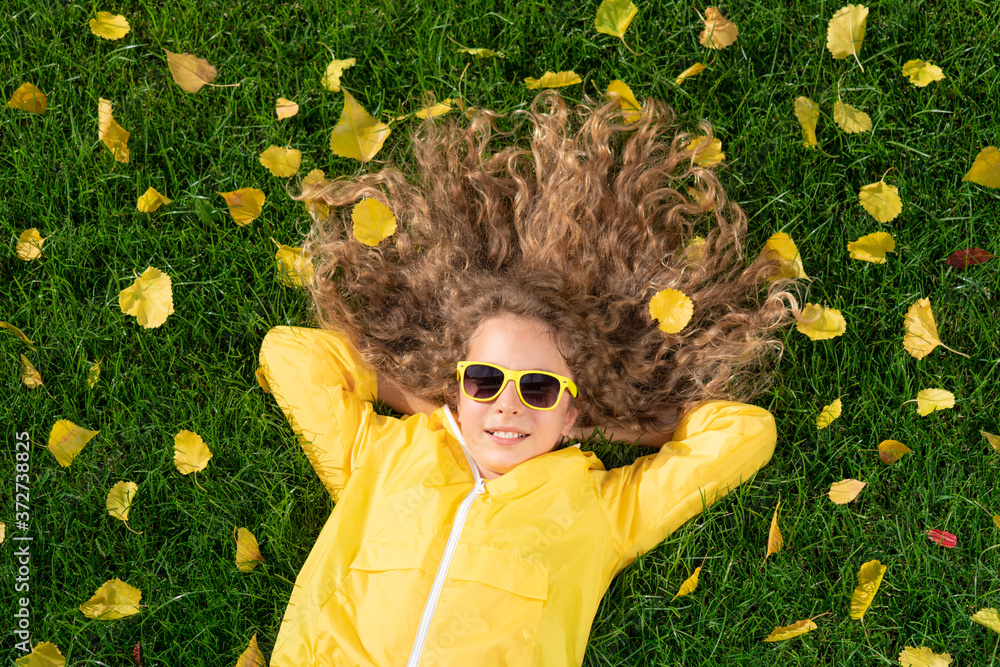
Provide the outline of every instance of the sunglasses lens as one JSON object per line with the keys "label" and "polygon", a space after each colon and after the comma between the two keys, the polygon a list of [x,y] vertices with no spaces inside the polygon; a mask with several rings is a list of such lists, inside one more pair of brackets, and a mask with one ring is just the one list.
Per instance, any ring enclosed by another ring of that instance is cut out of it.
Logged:
{"label": "sunglasses lens", "polygon": [[504,374],[498,369],[486,365],[472,364],[465,368],[463,388],[465,393],[472,398],[480,400],[488,400],[496,396],[502,389]]}
{"label": "sunglasses lens", "polygon": [[560,381],[551,375],[539,373],[533,373],[522,376],[520,383],[520,391],[524,401],[530,406],[537,408],[548,409],[553,407],[557,402],[560,392]]}

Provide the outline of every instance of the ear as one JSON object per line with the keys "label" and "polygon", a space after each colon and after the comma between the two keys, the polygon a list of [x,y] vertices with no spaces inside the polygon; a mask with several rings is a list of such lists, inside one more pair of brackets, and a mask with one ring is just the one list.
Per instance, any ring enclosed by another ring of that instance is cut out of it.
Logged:
{"label": "ear", "polygon": [[570,402],[570,406],[568,411],[566,417],[561,433],[562,436],[570,436],[574,429],[575,421],[579,415],[580,411],[575,402]]}

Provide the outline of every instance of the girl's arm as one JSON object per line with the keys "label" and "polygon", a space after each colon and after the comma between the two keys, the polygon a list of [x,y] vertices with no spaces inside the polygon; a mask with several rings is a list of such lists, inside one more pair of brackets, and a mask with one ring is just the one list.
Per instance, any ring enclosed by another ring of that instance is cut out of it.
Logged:
{"label": "girl's arm", "polygon": [[418,397],[385,377],[379,377],[377,381],[377,395],[379,400],[387,404],[396,412],[406,415],[412,415],[423,413],[429,416],[436,410],[441,407]]}

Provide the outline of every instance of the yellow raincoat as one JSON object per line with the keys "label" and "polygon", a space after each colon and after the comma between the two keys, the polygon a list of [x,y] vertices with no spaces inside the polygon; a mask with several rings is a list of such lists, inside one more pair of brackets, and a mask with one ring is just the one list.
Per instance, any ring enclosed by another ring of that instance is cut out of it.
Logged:
{"label": "yellow raincoat", "polygon": [[275,398],[293,426],[312,465],[337,503],[297,578],[270,662],[273,667],[397,665],[488,667],[581,665],[597,606],[615,575],[685,522],[763,466],[771,455],[777,437],[772,416],[763,408],[731,402],[708,402],[684,416],[669,444],[629,466],[608,470],[594,454],[572,446],[538,456],[496,479],[483,481],[467,456],[449,409],[398,419],[375,414],[370,399],[378,394],[375,373],[360,361],[345,335],[329,331],[277,326],[262,343],[260,363]]}

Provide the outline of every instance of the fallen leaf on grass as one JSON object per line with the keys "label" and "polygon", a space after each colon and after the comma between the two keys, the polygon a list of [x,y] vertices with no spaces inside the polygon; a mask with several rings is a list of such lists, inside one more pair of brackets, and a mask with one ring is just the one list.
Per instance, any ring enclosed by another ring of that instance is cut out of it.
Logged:
{"label": "fallen leaf on grass", "polygon": [[979,152],[972,166],[962,180],[976,183],[991,188],[1000,188],[1000,150],[993,146],[988,146]]}
{"label": "fallen leaf on grass", "polygon": [[949,255],[946,261],[953,268],[957,270],[961,270],[973,265],[984,263],[996,257],[984,249],[976,248],[969,248],[964,250],[958,250]]}
{"label": "fallen leaf on grass", "polygon": [[6,539],[6,524],[0,522],[0,544],[2,544]]}
{"label": "fallen leaf on grass", "polygon": [[739,32],[737,25],[724,17],[716,7],[708,7],[705,11],[704,20],[705,26],[699,37],[699,43],[710,49],[719,50],[728,47],[737,40]]}
{"label": "fallen leaf on grass", "polygon": [[396,220],[392,211],[383,203],[373,198],[364,198],[353,207],[351,216],[353,224],[352,233],[359,242],[372,247],[377,246],[381,241],[396,232]]}
{"label": "fallen leaf on grass", "polygon": [[844,505],[854,500],[861,491],[867,484],[856,479],[848,478],[831,485],[828,495],[832,502],[839,505]]}
{"label": "fallen leaf on grass", "polygon": [[639,120],[641,111],[641,106],[628,86],[623,82],[617,79],[610,82],[606,91],[608,96],[614,96],[617,100],[626,122],[630,124]]}
{"label": "fallen leaf on grass", "polygon": [[581,83],[582,79],[573,71],[562,71],[555,73],[547,70],[539,80],[532,77],[528,77],[524,79],[527,89],[552,88],[564,87]]}
{"label": "fallen leaf on grass", "polygon": [[110,40],[117,40],[123,38],[130,30],[130,26],[126,18],[121,15],[114,15],[108,12],[102,11],[97,11],[97,18],[89,21],[90,30],[94,35]]}
{"label": "fallen leaf on grass", "polygon": [[817,418],[816,425],[818,430],[825,429],[836,419],[842,414],[842,400],[838,398],[828,405],[823,407]]}
{"label": "fallen leaf on grass", "polygon": [[43,385],[42,379],[40,374],[30,361],[24,354],[20,354],[20,358],[22,366],[22,383],[29,388],[36,388]]}
{"label": "fallen leaf on grass", "polygon": [[907,76],[912,84],[917,87],[925,87],[935,81],[943,80],[945,77],[941,68],[930,63],[918,59],[914,59],[906,62],[902,67],[902,71],[903,75]]}
{"label": "fallen leaf on grass", "polygon": [[902,204],[897,188],[882,181],[860,187],[859,200],[863,208],[879,222],[888,222],[894,219],[901,213]]}
{"label": "fallen leaf on grass", "polygon": [[33,84],[26,82],[21,85],[13,94],[6,104],[9,107],[35,114],[43,114],[47,109],[47,98],[45,94]]}
{"label": "fallen leaf on grass", "polygon": [[150,213],[154,212],[164,205],[172,203],[172,200],[159,193],[155,188],[149,187],[145,193],[137,200],[137,210],[144,213]]}
{"label": "fallen leaf on grass", "polygon": [[1000,436],[992,434],[982,430],[980,430],[981,435],[985,438],[990,445],[998,452],[1000,452]]}
{"label": "fallen leaf on grass", "polygon": [[139,613],[142,591],[116,578],[104,583],[87,602],[83,603],[79,608],[82,613],[89,618],[103,620],[113,620],[133,615]]}
{"label": "fallen leaf on grass", "polygon": [[264,191],[254,188],[242,188],[235,191],[216,193],[224,197],[233,220],[240,226],[245,226],[260,216],[266,197]]}
{"label": "fallen leaf on grass", "polygon": [[877,560],[872,560],[862,565],[858,573],[858,584],[853,593],[851,603],[851,619],[861,620],[870,606],[879,588],[887,568]]}
{"label": "fallen leaf on grass", "polygon": [[138,324],[144,328],[156,328],[162,325],[170,315],[174,313],[170,276],[153,267],[148,267],[141,276],[137,276],[133,284],[119,293],[119,304],[121,311],[125,314],[135,316]]}
{"label": "fallen leaf on grass", "polygon": [[917,404],[917,414],[921,416],[925,416],[935,411],[940,410],[954,408],[955,400],[954,394],[946,390],[935,388],[931,388],[919,391],[916,400]]}
{"label": "fallen leaf on grass", "polygon": [[15,661],[15,667],[63,667],[66,663],[65,659],[55,644],[48,642],[41,642],[28,654],[22,656]]}
{"label": "fallen leaf on grass", "polygon": [[809,278],[805,273],[801,255],[791,237],[783,232],[776,232],[766,241],[761,251],[761,256],[767,256],[767,259],[779,262],[778,271],[770,279],[771,281],[783,278],[795,279],[800,278]]}
{"label": "fallen leaf on grass", "polygon": [[698,585],[699,574],[702,566],[698,566],[692,575],[682,583],[677,593],[671,601],[675,600],[679,597],[688,595],[695,591]]}
{"label": "fallen leaf on grass", "polygon": [[138,488],[136,483],[129,481],[118,481],[109,491],[106,500],[106,508],[109,515],[127,524],[132,503]]}
{"label": "fallen leaf on grass", "polygon": [[1000,614],[996,608],[985,608],[976,612],[971,618],[971,620],[988,628],[1000,634]]}
{"label": "fallen leaf on grass", "polygon": [[685,146],[685,150],[695,151],[696,156],[694,160],[697,165],[704,167],[709,167],[717,164],[723,161],[727,157],[721,148],[721,140],[718,138],[714,138],[708,143],[708,137],[699,135],[695,137]]}
{"label": "fallen leaf on grass", "polygon": [[815,622],[810,619],[804,619],[796,622],[788,626],[778,626],[762,641],[767,642],[773,642],[782,641],[803,635],[818,628]]}
{"label": "fallen leaf on grass", "polygon": [[193,472],[197,472],[206,468],[209,460],[214,456],[198,433],[182,429],[174,438],[174,465],[182,475],[187,475]]}
{"label": "fallen leaf on grass", "polygon": [[279,120],[283,120],[295,116],[299,110],[299,105],[295,102],[282,97],[278,97],[276,103],[276,115]]}
{"label": "fallen leaf on grass", "polygon": [[16,243],[16,253],[18,257],[24,261],[30,261],[36,259],[41,256],[41,249],[45,240],[40,234],[38,228],[30,228],[20,234]]}
{"label": "fallen leaf on grass", "polygon": [[290,177],[295,174],[299,170],[301,162],[301,152],[296,149],[288,149],[272,145],[260,154],[259,160],[262,165],[269,170],[272,175],[285,178]]}
{"label": "fallen leaf on grass", "polygon": [[949,532],[936,529],[931,529],[927,532],[929,540],[947,548],[955,548],[957,545],[957,536]]}
{"label": "fallen leaf on grass", "polygon": [[884,440],[878,445],[879,457],[882,463],[889,465],[901,459],[904,455],[912,452],[912,450],[902,443],[894,440]]}
{"label": "fallen leaf on grass", "polygon": [[278,248],[275,257],[281,267],[279,279],[282,284],[288,287],[303,287],[312,281],[314,276],[314,268],[311,261],[311,254],[300,247],[293,247],[281,244],[271,238]]}
{"label": "fallen leaf on grass", "polygon": [[847,245],[851,258],[878,264],[886,264],[886,253],[895,253],[895,242],[892,236],[885,232],[877,232],[863,236]]}
{"label": "fallen leaf on grass", "polygon": [[992,519],[995,525],[999,530],[1000,528],[1000,515],[992,515]]}
{"label": "fallen leaf on grass", "polygon": [[803,130],[803,146],[808,147],[818,147],[818,143],[816,135],[816,128],[820,113],[819,105],[807,97],[801,96],[794,101],[794,108],[795,114]]}
{"label": "fallen leaf on grass", "polygon": [[774,511],[769,529],[767,549],[765,557],[765,561],[770,555],[779,553],[783,545],[783,537],[780,531],[778,523],[778,513],[780,506],[780,494],[779,499]]}
{"label": "fallen leaf on grass", "polygon": [[928,647],[914,647],[906,646],[898,657],[901,667],[948,667],[952,661],[951,655],[947,653],[939,654],[932,652]]}
{"label": "fallen leaf on grass", "polygon": [[86,383],[87,381],[88,388],[92,388],[98,382],[101,371],[101,359],[91,364],[88,370]]}
{"label": "fallen leaf on grass", "polygon": [[872,123],[869,115],[862,111],[850,105],[844,104],[840,98],[833,104],[833,118],[836,124],[845,132],[850,134],[870,131],[872,128]]}
{"label": "fallen leaf on grass", "polygon": [[904,325],[906,332],[903,339],[904,349],[917,359],[923,359],[939,345],[947,350],[968,358],[968,355],[944,345],[940,340],[929,298],[922,298],[912,304],[904,317]]}
{"label": "fallen leaf on grass", "polygon": [[624,44],[624,34],[638,11],[637,7],[629,0],[603,0],[597,10],[595,22],[595,27],[598,32],[620,38]]}
{"label": "fallen leaf on grass", "polygon": [[827,48],[831,53],[834,59],[844,59],[853,56],[863,71],[858,56],[862,47],[866,31],[866,21],[869,9],[865,6],[849,4],[836,12],[829,22],[827,37]]}
{"label": "fallen leaf on grass", "polygon": [[83,448],[99,431],[91,431],[79,426],[68,420],[62,419],[54,424],[48,439],[47,448],[62,467],[68,467]]}
{"label": "fallen leaf on grass", "polygon": [[701,63],[696,61],[696,63],[684,70],[675,80],[675,85],[680,85],[685,79],[696,76],[705,70],[707,68]]}
{"label": "fallen leaf on grass", "polygon": [[666,289],[658,292],[651,298],[648,306],[651,319],[658,321],[658,328],[662,331],[669,334],[675,334],[684,329],[689,322],[693,314],[693,301],[681,291],[673,289]]}
{"label": "fallen leaf on grass", "polygon": [[206,60],[191,54],[177,54],[164,49],[167,56],[168,66],[175,83],[187,92],[196,93],[207,84],[211,84],[217,77],[217,69]]}
{"label": "fallen leaf on grass", "polygon": [[0,328],[4,328],[10,331],[18,338],[30,346],[34,345],[33,343],[20,329],[9,323],[4,321],[0,321]]}
{"label": "fallen leaf on grass", "polygon": [[235,563],[240,571],[245,572],[251,571],[265,559],[260,552],[258,543],[254,535],[245,528],[235,528],[233,536],[237,543]]}
{"label": "fallen leaf on grass", "polygon": [[239,656],[236,667],[268,667],[263,654],[259,648],[257,641],[257,636],[255,632],[249,642],[247,649]]}
{"label": "fallen leaf on grass", "polygon": [[466,47],[460,47],[455,50],[475,56],[480,59],[483,59],[493,57],[498,57],[503,58],[506,56],[501,52],[494,51],[486,48]]}
{"label": "fallen leaf on grass", "polygon": [[841,335],[846,332],[846,322],[839,310],[824,307],[807,302],[796,322],[797,330],[814,341],[830,339]]}
{"label": "fallen leaf on grass", "polygon": [[334,58],[327,66],[321,81],[321,85],[328,90],[332,92],[341,92],[341,77],[344,71],[353,66],[357,61],[353,58],[339,60]]}
{"label": "fallen leaf on grass", "polygon": [[356,159],[366,163],[378,153],[391,131],[388,125],[375,120],[345,89],[344,94],[344,106],[340,119],[331,134],[329,145],[332,152],[338,156]]}
{"label": "fallen leaf on grass", "polygon": [[98,137],[112,153],[116,161],[127,163],[131,160],[127,144],[130,134],[115,121],[112,114],[112,105],[110,101],[99,97],[98,119],[99,123]]}
{"label": "fallen leaf on grass", "polygon": [[452,98],[446,98],[440,102],[432,105],[426,106],[414,113],[414,116],[420,119],[434,118],[446,114],[454,109]]}

